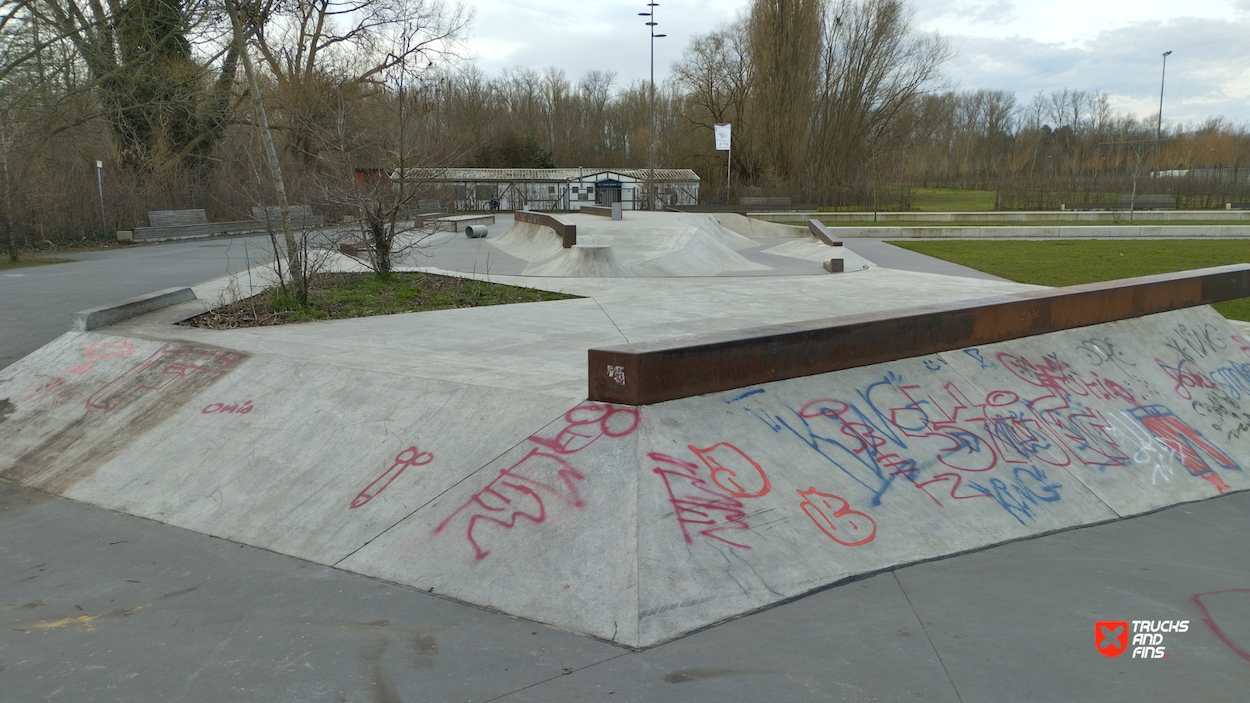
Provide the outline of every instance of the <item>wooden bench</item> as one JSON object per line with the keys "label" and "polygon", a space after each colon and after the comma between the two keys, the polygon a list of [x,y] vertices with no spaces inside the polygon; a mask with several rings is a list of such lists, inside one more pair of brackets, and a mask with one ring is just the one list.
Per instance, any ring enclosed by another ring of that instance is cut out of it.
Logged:
{"label": "wooden bench", "polygon": [[133,231],[132,239],[150,241],[172,239],[205,237],[220,235],[251,233],[265,230],[263,223],[253,220],[209,223],[203,208],[186,210],[148,211],[150,227],[136,227]]}
{"label": "wooden bench", "polygon": [[[292,226],[297,228],[316,227],[324,225],[324,218],[318,215],[313,214],[311,207],[307,205],[290,205],[289,209]],[[275,228],[280,227],[281,223],[280,206],[255,206],[250,209],[254,219],[263,223],[272,223]]]}

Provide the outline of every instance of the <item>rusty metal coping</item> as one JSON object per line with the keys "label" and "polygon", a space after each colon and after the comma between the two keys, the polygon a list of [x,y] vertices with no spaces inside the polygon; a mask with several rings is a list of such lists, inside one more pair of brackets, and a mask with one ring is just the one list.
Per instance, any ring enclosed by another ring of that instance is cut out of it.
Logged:
{"label": "rusty metal coping", "polygon": [[519,210],[514,212],[514,219],[534,224],[550,227],[561,236],[563,248],[569,248],[577,244],[576,234],[577,230],[576,224],[554,215],[526,210]]}
{"label": "rusty metal coping", "polygon": [[736,330],[677,340],[631,344],[588,350],[589,400],[627,405],[644,405],[744,387],[1087,326],[1250,296],[1250,264],[1240,264],[933,305]]}

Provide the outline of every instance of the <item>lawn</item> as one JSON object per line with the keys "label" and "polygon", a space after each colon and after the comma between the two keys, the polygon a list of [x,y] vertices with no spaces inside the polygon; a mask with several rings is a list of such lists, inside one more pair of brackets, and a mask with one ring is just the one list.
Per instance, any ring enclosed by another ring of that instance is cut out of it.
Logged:
{"label": "lawn", "polygon": [[883,221],[861,220],[821,220],[829,227],[904,227],[908,228],[925,227],[947,228],[952,227],[1063,227],[1086,226],[1161,226],[1165,225],[1178,226],[1214,226],[1245,225],[1243,221],[1227,220],[1201,220],[1155,221],[1139,219],[1130,222],[1126,215],[1121,221],[1083,221],[1069,220],[1047,221],[939,221],[897,220]]}
{"label": "lawn", "polygon": [[[1063,286],[1239,263],[1250,262],[1250,240],[1130,240],[964,241],[892,241],[895,246],[956,263],[1018,282],[1049,286]],[[1250,321],[1250,298],[1215,304],[1215,308],[1227,318]]]}
{"label": "lawn", "polygon": [[304,306],[275,287],[255,296],[208,312],[180,323],[189,326],[217,329],[264,326],[329,319],[341,319],[400,313],[518,303],[571,299],[577,296],[463,278],[419,273],[395,273],[386,280],[372,273],[332,273],[315,275],[309,282],[309,302]]}
{"label": "lawn", "polygon": [[912,203],[911,210],[916,211],[991,211],[995,209],[996,192],[991,190],[971,190],[924,188],[917,188],[911,194]]}
{"label": "lawn", "polygon": [[25,267],[38,266],[65,263],[71,261],[70,259],[47,257],[34,257],[23,255],[19,257],[19,261],[15,263],[11,261],[7,254],[0,253],[0,270],[6,270]]}

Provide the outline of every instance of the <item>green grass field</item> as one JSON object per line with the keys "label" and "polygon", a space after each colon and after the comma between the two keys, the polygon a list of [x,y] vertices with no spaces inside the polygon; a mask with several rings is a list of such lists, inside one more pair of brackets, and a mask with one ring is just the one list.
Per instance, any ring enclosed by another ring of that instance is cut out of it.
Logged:
{"label": "green grass field", "polygon": [[[1050,286],[1063,286],[1215,266],[1250,262],[1250,240],[1134,240],[996,241],[943,241],[892,241],[895,246],[956,263],[1022,283]],[[1250,298],[1215,304],[1215,308],[1227,318],[1250,321]]]}
{"label": "green grass field", "polygon": [[912,191],[912,211],[954,211],[958,212],[967,211],[991,211],[995,209],[996,192],[989,190],[968,190],[925,188],[919,188]]}
{"label": "green grass field", "polygon": [[1183,226],[1212,226],[1245,225],[1242,221],[1193,220],[1171,221],[1154,221],[1141,219],[1140,214],[1137,219],[1131,222],[1126,217],[1120,221],[1079,221],[1071,220],[1049,221],[953,221],[945,222],[923,221],[902,221],[842,220],[822,219],[823,223],[831,227],[968,227],[1062,227],[1085,226],[1158,226],[1164,225]]}

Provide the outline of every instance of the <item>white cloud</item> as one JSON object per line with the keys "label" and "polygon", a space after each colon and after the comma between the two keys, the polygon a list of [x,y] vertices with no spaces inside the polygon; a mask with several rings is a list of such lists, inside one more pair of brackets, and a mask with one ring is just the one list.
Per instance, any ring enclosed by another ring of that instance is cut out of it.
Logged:
{"label": "white cloud", "polygon": [[[1015,91],[1025,100],[1036,91],[1066,88],[1109,91],[1117,108],[1147,115],[1157,110],[1161,52],[1169,50],[1165,119],[1192,121],[1220,114],[1236,122],[1250,122],[1250,16],[1250,0],[1211,0],[1179,6],[1169,0],[1049,0],[1045,3],[1004,0],[917,0],[917,27],[942,32],[961,50],[947,72],[963,89],[988,88]],[[590,69],[617,71],[619,86],[648,77],[649,41],[645,20],[636,13],[648,10],[646,0],[611,0],[574,4],[535,0],[478,0],[474,36],[469,46],[489,76],[516,65],[540,69],[557,65],[574,80]],[[656,41],[656,78],[661,81],[694,35],[707,33],[748,7],[748,0],[662,0],[657,10],[658,31],[669,35]]]}
{"label": "white cloud", "polygon": [[1164,112],[1165,120],[1196,121],[1220,114],[1235,122],[1250,122],[1250,44],[1243,39],[1250,34],[1250,21],[1182,18],[1164,22],[1147,22],[1104,31],[1076,45],[1043,42],[1022,37],[1001,38],[951,37],[962,50],[949,72],[965,88],[990,88],[1014,91],[1026,100],[1033,92],[1066,88],[1109,91],[1116,109],[1136,112],[1140,117],[1157,111],[1164,49],[1174,51],[1168,58]]}

